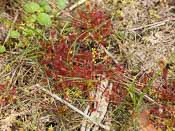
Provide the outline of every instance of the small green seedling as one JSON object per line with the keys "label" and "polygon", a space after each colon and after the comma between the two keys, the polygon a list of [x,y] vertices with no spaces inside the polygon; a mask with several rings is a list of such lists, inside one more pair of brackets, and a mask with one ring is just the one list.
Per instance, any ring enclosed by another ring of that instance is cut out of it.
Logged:
{"label": "small green seedling", "polygon": [[5,52],[6,52],[6,50],[5,46],[1,45],[0,46],[0,54],[1,54]]}

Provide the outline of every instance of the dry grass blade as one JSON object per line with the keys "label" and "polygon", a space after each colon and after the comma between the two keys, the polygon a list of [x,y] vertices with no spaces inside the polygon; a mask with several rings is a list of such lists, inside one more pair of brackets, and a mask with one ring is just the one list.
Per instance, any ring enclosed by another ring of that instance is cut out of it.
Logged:
{"label": "dry grass blade", "polygon": [[12,24],[10,29],[9,30],[7,35],[4,41],[3,45],[7,42],[10,36],[10,32],[13,28],[13,27],[16,22],[19,15],[19,12],[17,11]]}
{"label": "dry grass blade", "polygon": [[70,11],[75,9],[75,8],[79,6],[88,0],[81,0],[72,5],[69,9]]}
{"label": "dry grass blade", "polygon": [[100,45],[101,47],[110,58],[112,58],[112,59],[115,63],[116,64],[120,63],[116,60],[114,55],[110,52],[102,45]]}

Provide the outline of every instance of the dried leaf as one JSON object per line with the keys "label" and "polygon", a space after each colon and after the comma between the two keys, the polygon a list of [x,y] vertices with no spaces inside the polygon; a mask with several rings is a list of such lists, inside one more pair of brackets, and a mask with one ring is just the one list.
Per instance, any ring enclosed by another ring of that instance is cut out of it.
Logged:
{"label": "dried leaf", "polygon": [[141,112],[138,120],[141,130],[142,131],[157,131],[157,130],[152,124],[148,117],[149,117],[149,111],[147,110],[145,110]]}

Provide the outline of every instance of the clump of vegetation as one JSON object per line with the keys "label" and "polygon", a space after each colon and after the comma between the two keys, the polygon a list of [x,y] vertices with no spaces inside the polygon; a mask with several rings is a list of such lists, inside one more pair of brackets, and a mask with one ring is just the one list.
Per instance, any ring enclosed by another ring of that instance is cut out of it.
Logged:
{"label": "clump of vegetation", "polygon": [[[156,68],[142,70],[145,63],[149,62],[143,52],[149,52],[147,48],[151,48],[153,53],[157,51],[152,47],[161,42],[160,39],[161,34],[165,35],[166,42],[173,38],[170,34],[174,32],[170,28],[174,27],[170,20],[163,23],[150,24],[151,22],[165,18],[159,11],[162,7],[167,7],[170,5],[164,6],[167,2],[151,2],[150,5],[146,1],[124,0],[113,0],[97,2],[91,1],[77,1],[59,0],[19,1],[17,0],[4,2],[2,7],[7,16],[0,18],[0,31],[3,29],[4,34],[0,38],[0,110],[0,129],[31,130],[79,130],[83,125],[83,117],[76,113],[63,102],[62,104],[38,89],[39,85],[47,88],[55,95],[83,111],[87,106],[91,112],[85,115],[89,116],[98,110],[98,101],[91,95],[98,90],[103,90],[104,86],[99,86],[104,79],[109,81],[112,86],[112,90],[102,93],[106,100],[108,105],[102,122],[113,130],[174,130],[175,126],[174,101],[175,100],[174,59],[173,55],[168,55],[169,61],[156,59]],[[168,29],[158,26],[162,26],[167,25]],[[90,122],[95,122],[100,125],[96,119]],[[136,26],[143,25],[140,27]]]}
{"label": "clump of vegetation", "polygon": [[[89,4],[87,9],[82,11],[78,9],[78,16],[74,18],[70,24],[72,26],[74,32],[69,32],[59,40],[59,42],[53,44],[48,42],[47,43],[41,42],[41,45],[45,53],[41,62],[45,66],[46,74],[53,79],[57,81],[55,85],[58,91],[64,90],[67,88],[72,88],[77,87],[81,89],[86,96],[88,96],[88,94],[92,89],[97,87],[97,85],[100,81],[100,77],[104,75],[107,78],[111,80],[118,80],[122,81],[122,75],[124,72],[124,68],[121,64],[114,65],[112,59],[108,57],[105,53],[105,51],[101,50],[101,46],[108,47],[108,41],[112,32],[112,25],[111,21],[108,17],[103,10],[95,9],[97,8],[90,9]],[[114,82],[115,85],[113,90],[115,90],[114,93],[117,96],[116,92],[118,87],[120,86],[120,82]],[[54,35],[50,37],[54,37]]]}

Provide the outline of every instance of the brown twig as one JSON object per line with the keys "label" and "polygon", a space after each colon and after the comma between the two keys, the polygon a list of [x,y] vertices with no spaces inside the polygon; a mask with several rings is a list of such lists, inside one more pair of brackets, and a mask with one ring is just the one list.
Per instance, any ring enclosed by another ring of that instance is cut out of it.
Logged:
{"label": "brown twig", "polygon": [[158,27],[164,25],[168,22],[173,21],[175,21],[175,18],[169,18],[171,19],[167,19],[162,21],[156,22],[151,24],[145,25],[142,26],[129,29],[128,30],[129,32],[138,31],[136,30],[146,29],[144,28],[150,29]]}

